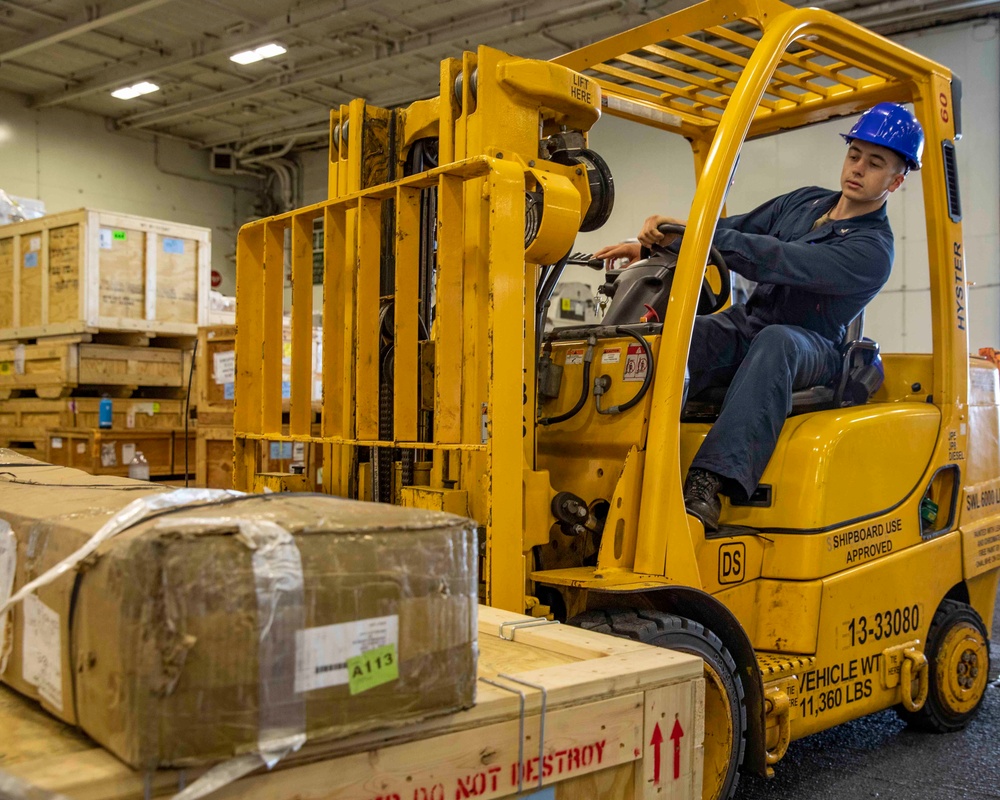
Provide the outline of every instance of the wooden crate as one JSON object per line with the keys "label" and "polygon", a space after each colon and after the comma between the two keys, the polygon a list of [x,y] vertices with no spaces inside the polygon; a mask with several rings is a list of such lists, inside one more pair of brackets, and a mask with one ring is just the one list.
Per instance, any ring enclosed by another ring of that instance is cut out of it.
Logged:
{"label": "wooden crate", "polygon": [[44,399],[68,397],[73,392],[86,387],[118,396],[129,396],[141,387],[153,388],[165,394],[184,395],[189,373],[190,354],[181,348],[101,344],[57,341],[34,344],[0,344],[0,398],[5,400],[16,394],[29,391]]}
{"label": "wooden crate", "polygon": [[[102,399],[95,397],[84,398],[69,398],[52,400],[33,398],[16,398],[0,401],[0,436],[14,436],[23,431],[43,432],[48,429],[72,427],[99,428],[99,406]],[[184,401],[177,399],[138,399],[112,398],[112,429],[172,429],[184,427]]]}
{"label": "wooden crate", "polygon": [[[199,422],[195,447],[195,478],[194,485],[200,487],[229,489],[233,488],[234,431],[232,426],[202,426]],[[318,445],[269,442],[262,445],[261,472],[290,472],[293,463],[305,464],[305,473],[314,491],[319,491],[319,470],[322,465],[322,447]],[[313,435],[319,435],[319,425],[313,427]]]}
{"label": "wooden crate", "polygon": [[[538,790],[539,782],[553,790],[556,800],[690,800],[701,797],[704,687],[702,661],[697,657],[558,625],[515,628],[508,623],[537,621],[520,615],[479,607],[479,681],[476,706],[470,710],[431,719],[417,725],[370,733],[338,741],[310,742],[269,772],[261,769],[212,793],[214,800],[292,800],[296,798],[336,798],[342,800],[469,798],[493,800],[516,797],[519,787],[527,794]],[[0,730],[9,731],[2,766],[27,797],[32,789],[97,800],[169,797],[199,776],[199,770],[135,772],[82,736],[4,688],[0,688]],[[519,692],[525,694],[523,717]],[[676,724],[681,735],[670,738]],[[541,689],[545,689],[544,718]]]}
{"label": "wooden crate", "polygon": [[210,275],[210,229],[106,211],[80,209],[0,227],[0,339],[25,339],[60,334],[105,331],[135,331],[173,335],[196,335],[198,326],[207,324]]}
{"label": "wooden crate", "polygon": [[[199,423],[210,426],[231,425],[234,407],[235,367],[235,347],[236,327],[232,325],[203,327],[199,332],[194,394]],[[313,408],[317,422],[322,398],[321,348],[322,342],[321,329],[314,327],[312,339],[312,392]],[[283,380],[282,391],[284,412],[289,411],[291,352],[291,330],[287,324],[283,331]]]}
{"label": "wooden crate", "polygon": [[[137,451],[141,451],[148,462],[151,476],[172,476],[183,472],[183,452],[184,430],[118,430],[87,428],[59,428],[47,431],[46,461],[51,464],[76,468],[95,475],[111,475],[127,477],[129,463]],[[188,440],[190,445],[194,438],[192,432]]]}

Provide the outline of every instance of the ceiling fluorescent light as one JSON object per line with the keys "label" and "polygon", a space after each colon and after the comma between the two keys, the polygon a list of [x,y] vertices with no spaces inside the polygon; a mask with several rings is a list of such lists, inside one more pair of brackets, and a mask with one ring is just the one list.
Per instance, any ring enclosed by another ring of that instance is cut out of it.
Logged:
{"label": "ceiling fluorescent light", "polygon": [[132,99],[141,95],[151,93],[159,90],[158,85],[145,81],[133,85],[116,90],[111,93],[113,97],[125,100]]}
{"label": "ceiling fluorescent light", "polygon": [[286,49],[281,45],[273,43],[269,43],[256,49],[255,52],[263,58],[271,58],[285,53]]}
{"label": "ceiling fluorescent light", "polygon": [[283,54],[286,50],[283,46],[273,43],[269,43],[252,50],[243,51],[230,57],[230,59],[236,63],[243,65],[254,63],[261,60],[274,57]]}
{"label": "ceiling fluorescent light", "polygon": [[243,65],[253,63],[262,60],[263,57],[259,55],[254,51],[243,51],[230,57],[230,60]]}

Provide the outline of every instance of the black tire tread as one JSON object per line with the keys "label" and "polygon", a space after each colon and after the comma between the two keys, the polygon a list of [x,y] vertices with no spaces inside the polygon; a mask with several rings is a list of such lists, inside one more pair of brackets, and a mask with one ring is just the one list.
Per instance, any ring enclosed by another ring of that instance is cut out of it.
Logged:
{"label": "black tire tread", "polygon": [[[695,620],[655,610],[622,608],[593,610],[585,612],[569,620],[569,624],[591,631],[698,654],[705,658],[705,649],[714,654],[721,663],[715,664],[716,669],[723,668],[735,687],[737,715],[734,721],[738,728],[737,768],[728,791],[718,800],[729,800],[735,795],[739,780],[739,770],[745,755],[747,736],[747,715],[744,685],[735,661],[727,647],[716,634]],[[662,637],[669,641],[656,642]]]}

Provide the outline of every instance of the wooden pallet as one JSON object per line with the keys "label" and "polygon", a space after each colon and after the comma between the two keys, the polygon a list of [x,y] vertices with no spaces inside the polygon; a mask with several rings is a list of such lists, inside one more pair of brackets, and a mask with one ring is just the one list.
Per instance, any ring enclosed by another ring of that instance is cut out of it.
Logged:
{"label": "wooden pallet", "polygon": [[0,340],[103,331],[134,331],[193,336],[207,322],[211,262],[210,229],[123,214],[81,209],[7,225],[0,230]]}
{"label": "wooden pallet", "polygon": [[[430,800],[460,798],[494,800],[536,791],[540,784],[553,787],[556,800],[688,800],[701,797],[704,687],[702,661],[696,657],[559,625],[514,628],[506,623],[539,621],[480,606],[478,688],[476,707],[407,727],[327,742],[311,742],[270,771],[260,770],[210,795],[215,800],[290,800],[298,798]],[[5,755],[0,768],[27,790],[41,790],[97,800],[169,797],[199,773],[162,770],[146,775],[133,771],[81,735],[4,689],[0,689],[0,730],[5,731]]]}
{"label": "wooden pallet", "polygon": [[53,465],[76,468],[94,475],[110,475],[127,477],[129,463],[138,451],[142,452],[148,462],[151,476],[175,476],[184,472],[184,448],[187,441],[189,466],[193,467],[195,462],[193,429],[185,436],[184,429],[150,430],[121,430],[90,428],[58,428],[47,431],[45,456],[44,460]]}
{"label": "wooden pallet", "polygon": [[140,388],[158,393],[165,398],[180,398],[185,395],[190,366],[190,352],[178,348],[84,343],[59,341],[34,344],[0,344],[0,400],[32,393],[39,398],[52,399],[67,397],[75,392],[88,390],[120,397],[132,397]]}

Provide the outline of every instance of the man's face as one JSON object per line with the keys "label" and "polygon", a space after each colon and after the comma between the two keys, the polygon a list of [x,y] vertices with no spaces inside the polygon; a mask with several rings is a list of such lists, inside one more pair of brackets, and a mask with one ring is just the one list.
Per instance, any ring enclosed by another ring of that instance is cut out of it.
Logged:
{"label": "man's face", "polygon": [[850,143],[843,167],[841,178],[841,189],[847,199],[857,202],[871,202],[887,196],[902,184],[905,176],[905,163],[901,157],[887,148],[860,140],[855,139]]}

